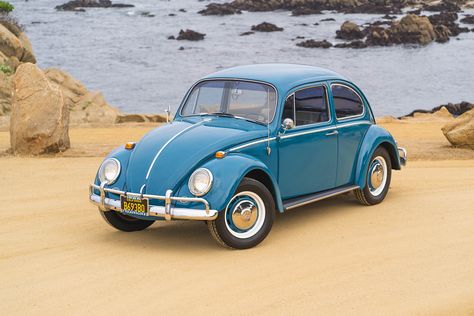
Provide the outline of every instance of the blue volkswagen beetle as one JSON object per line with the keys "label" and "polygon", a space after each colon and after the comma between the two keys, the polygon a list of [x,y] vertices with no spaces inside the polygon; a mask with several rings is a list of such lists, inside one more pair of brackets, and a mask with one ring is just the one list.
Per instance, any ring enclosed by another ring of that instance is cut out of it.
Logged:
{"label": "blue volkswagen beetle", "polygon": [[281,212],[336,195],[352,191],[360,202],[366,205],[374,205],[383,201],[389,190],[392,169],[399,170],[406,161],[406,151],[398,146],[389,132],[377,125],[367,99],[357,86],[339,74],[328,70],[311,66],[284,64],[264,64],[237,67],[220,71],[207,76],[194,84],[185,96],[172,122],[149,132],[137,143],[128,143],[110,153],[100,166],[94,183],[90,187],[90,201],[97,206],[106,222],[120,231],[138,231],[147,228],[156,220],[197,220],[206,222],[212,236],[222,245],[240,249],[253,247],[261,242],[270,232],[276,212]]}

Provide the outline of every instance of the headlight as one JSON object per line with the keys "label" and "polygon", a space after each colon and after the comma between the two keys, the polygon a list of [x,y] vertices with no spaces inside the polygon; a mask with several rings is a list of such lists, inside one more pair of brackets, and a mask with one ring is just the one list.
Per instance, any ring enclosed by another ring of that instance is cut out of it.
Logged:
{"label": "headlight", "polygon": [[106,181],[109,185],[110,184],[114,183],[117,179],[120,173],[121,167],[120,168],[120,163],[117,159],[113,158],[109,158],[104,161],[101,166],[99,170],[99,180],[102,182]]}
{"label": "headlight", "polygon": [[188,187],[191,193],[196,196],[202,196],[206,194],[210,189],[212,185],[213,179],[212,173],[208,169],[204,168],[200,168],[193,172],[190,178],[188,183]]}

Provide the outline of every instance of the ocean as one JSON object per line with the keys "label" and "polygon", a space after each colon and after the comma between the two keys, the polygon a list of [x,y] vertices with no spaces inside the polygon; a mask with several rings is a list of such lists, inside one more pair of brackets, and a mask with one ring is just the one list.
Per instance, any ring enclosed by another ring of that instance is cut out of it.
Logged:
{"label": "ocean", "polygon": [[[376,115],[403,115],[415,109],[427,109],[450,102],[474,101],[474,32],[464,33],[445,44],[432,43],[423,47],[410,46],[374,47],[363,49],[334,48],[328,49],[312,49],[297,47],[295,37],[303,35],[306,39],[327,40],[336,44],[335,32],[346,19],[361,24],[379,19],[383,15],[326,13],[322,15],[314,15],[294,17],[287,11],[244,13],[240,15],[222,16],[203,16],[197,13],[211,2],[192,0],[169,1],[159,0],[128,0],[114,2],[135,4],[135,8],[86,9],[86,12],[58,12],[54,7],[67,1],[47,0],[30,0],[26,1],[10,1],[15,7],[13,14],[24,27],[31,41],[40,68],[55,67],[65,70],[84,83],[88,89],[102,91],[107,101],[124,112],[133,113],[163,113],[168,106],[175,111],[189,86],[204,75],[223,68],[247,64],[273,62],[308,64],[329,68],[344,75],[356,83],[365,93]],[[189,28],[206,34],[205,40],[197,42],[167,40],[167,36],[176,36],[180,30]],[[251,26],[266,21],[284,28],[283,32],[261,33],[245,36],[238,35],[250,30]],[[155,17],[145,17],[140,14],[146,10]],[[334,18],[336,21],[320,22],[325,18]],[[474,10],[465,10],[466,13],[474,14]]]}

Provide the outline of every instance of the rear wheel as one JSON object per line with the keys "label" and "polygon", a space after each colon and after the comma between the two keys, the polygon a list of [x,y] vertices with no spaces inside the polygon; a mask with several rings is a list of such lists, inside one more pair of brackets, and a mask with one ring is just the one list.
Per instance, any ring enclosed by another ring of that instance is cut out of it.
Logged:
{"label": "rear wheel", "polygon": [[216,220],[207,222],[211,234],[217,242],[224,246],[239,249],[244,249],[254,247],[264,240],[270,231],[275,217],[275,207],[273,197],[267,188],[261,183],[253,179],[248,178],[244,178],[237,189],[235,195],[232,197],[225,210],[221,211]]}
{"label": "rear wheel", "polygon": [[99,210],[102,216],[107,223],[118,230],[128,232],[139,231],[143,230],[147,228],[155,222],[152,220],[143,220],[128,216],[119,212],[113,211],[103,211]]}
{"label": "rear wheel", "polygon": [[371,158],[371,161],[368,167],[367,171],[365,188],[354,190],[356,198],[363,204],[368,205],[374,205],[382,202],[386,196],[388,192],[391,180],[391,171],[392,169],[390,157],[386,149],[382,147],[378,147],[375,151]]}

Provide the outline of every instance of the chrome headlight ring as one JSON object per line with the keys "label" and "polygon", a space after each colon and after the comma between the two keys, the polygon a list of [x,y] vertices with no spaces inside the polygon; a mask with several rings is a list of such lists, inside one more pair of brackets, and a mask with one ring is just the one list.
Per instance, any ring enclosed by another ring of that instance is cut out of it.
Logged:
{"label": "chrome headlight ring", "polygon": [[121,170],[121,165],[119,161],[115,158],[107,158],[101,165],[98,174],[100,182],[105,182],[110,185],[114,183],[118,178],[120,174]]}
{"label": "chrome headlight ring", "polygon": [[191,193],[196,196],[202,196],[208,193],[212,186],[213,182],[213,176],[210,170],[203,168],[199,168],[193,172],[190,177],[188,183],[188,188]]}

